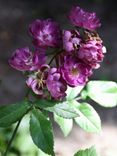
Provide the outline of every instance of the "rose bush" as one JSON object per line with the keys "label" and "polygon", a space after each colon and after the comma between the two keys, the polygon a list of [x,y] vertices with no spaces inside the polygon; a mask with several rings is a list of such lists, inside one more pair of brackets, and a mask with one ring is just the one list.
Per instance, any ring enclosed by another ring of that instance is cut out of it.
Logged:
{"label": "rose bush", "polygon": [[[28,47],[16,49],[9,61],[10,66],[24,73],[26,77],[27,90],[26,96],[24,101],[18,104],[0,106],[0,126],[3,127],[9,126],[14,123],[18,121],[18,123],[12,137],[4,154],[6,156],[16,133],[20,123],[24,115],[31,112],[30,123],[30,132],[33,142],[44,152],[50,155],[55,156],[54,149],[53,134],[52,129],[52,125],[47,112],[52,112],[55,120],[59,125],[65,136],[66,136],[70,133],[71,129],[67,128],[70,120],[70,125],[74,120],[83,130],[90,132],[100,132],[101,128],[101,121],[99,116],[93,107],[86,102],[86,98],[89,97],[95,101],[99,104],[103,106],[110,107],[116,106],[117,102],[117,85],[115,82],[105,81],[89,81],[90,78],[94,70],[100,67],[100,64],[103,60],[106,52],[106,48],[103,44],[103,42],[96,31],[97,28],[101,26],[100,22],[95,13],[91,13],[87,12],[77,6],[73,7],[69,14],[69,19],[72,25],[75,26],[74,29],[70,30],[66,29],[62,30],[59,25],[59,24],[50,19],[42,20],[38,19],[32,23],[29,27],[29,31],[32,38],[32,42],[34,46],[34,52]],[[89,155],[90,156],[97,156],[95,149],[93,147],[86,150],[82,150],[76,153],[75,156]],[[48,59],[52,56],[50,60]],[[64,126],[61,125],[64,123]]]}

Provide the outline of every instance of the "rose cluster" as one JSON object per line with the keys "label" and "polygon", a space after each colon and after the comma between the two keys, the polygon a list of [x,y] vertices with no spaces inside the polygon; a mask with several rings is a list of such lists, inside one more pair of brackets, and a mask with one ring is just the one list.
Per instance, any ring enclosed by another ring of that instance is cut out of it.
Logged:
{"label": "rose cluster", "polygon": [[[101,25],[99,19],[97,18],[95,13],[90,13],[85,11],[78,6],[72,8],[68,16],[71,23],[75,28],[72,30],[61,30],[59,24],[50,19],[44,20],[40,20],[38,19],[32,23],[29,27],[29,32],[31,36],[35,51],[33,53],[28,47],[17,49],[13,54],[8,63],[14,68],[18,70],[26,73],[27,77],[26,83],[29,88],[36,94],[40,97],[47,98],[52,98],[57,100],[61,100],[66,96],[66,92],[67,86],[74,87],[78,86],[85,85],[92,73],[93,69],[99,68],[100,64],[103,60],[106,49],[103,45],[103,43],[97,32],[95,30]],[[52,59],[48,62],[48,55],[52,55]]]}

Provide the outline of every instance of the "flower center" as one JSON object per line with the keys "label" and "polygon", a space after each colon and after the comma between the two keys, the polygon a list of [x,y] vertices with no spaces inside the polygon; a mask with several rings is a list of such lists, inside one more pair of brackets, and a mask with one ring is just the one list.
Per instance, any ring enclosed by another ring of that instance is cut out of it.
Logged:
{"label": "flower center", "polygon": [[78,76],[79,74],[79,72],[77,68],[72,68],[71,72],[73,76]]}
{"label": "flower center", "polygon": [[44,73],[43,73],[40,71],[39,70],[36,74],[36,76],[39,87],[44,88],[45,81],[44,78]]}

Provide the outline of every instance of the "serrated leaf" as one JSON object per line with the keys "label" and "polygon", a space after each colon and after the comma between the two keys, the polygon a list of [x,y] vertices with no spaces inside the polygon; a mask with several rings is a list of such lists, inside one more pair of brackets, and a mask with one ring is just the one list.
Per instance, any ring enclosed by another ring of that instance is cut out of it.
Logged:
{"label": "serrated leaf", "polygon": [[66,98],[67,100],[71,100],[78,96],[78,95],[84,87],[84,86],[73,87],[69,87],[68,85],[66,93],[67,94]]}
{"label": "serrated leaf", "polygon": [[53,135],[52,126],[50,120],[49,120],[38,110],[33,110],[32,113],[30,121],[30,132],[32,139],[36,146],[42,150],[44,152],[53,156],[55,156],[53,149],[54,143],[53,139]]}
{"label": "serrated leaf", "polygon": [[90,81],[87,85],[87,93],[90,98],[102,106],[107,107],[113,107],[117,105],[117,83],[110,81]]}
{"label": "serrated leaf", "polygon": [[78,151],[74,156],[98,156],[96,150],[94,146],[91,147],[91,148],[83,150]]}
{"label": "serrated leaf", "polygon": [[101,130],[101,121],[99,116],[93,107],[87,103],[81,103],[81,104],[76,101],[74,101],[73,104],[75,106],[76,110],[80,116],[76,118],[75,119],[76,123],[83,129],[88,132],[100,132]]}
{"label": "serrated leaf", "polygon": [[49,107],[45,109],[51,112],[56,113],[58,116],[69,119],[79,116],[79,115],[75,110],[73,107],[68,104],[68,101],[63,101],[65,102],[62,102],[54,106],[55,107]]}
{"label": "serrated leaf", "polygon": [[16,122],[23,117],[29,108],[30,107],[26,101],[25,101],[15,104],[4,105],[0,106],[0,127],[5,127],[9,126],[14,123]]}
{"label": "serrated leaf", "polygon": [[41,108],[52,107],[57,104],[58,104],[58,101],[54,100],[47,100],[43,99],[39,99],[34,103]]}
{"label": "serrated leaf", "polygon": [[54,119],[60,127],[65,137],[69,135],[68,134],[71,132],[73,125],[73,119],[66,119],[59,116],[55,114],[54,115]]}

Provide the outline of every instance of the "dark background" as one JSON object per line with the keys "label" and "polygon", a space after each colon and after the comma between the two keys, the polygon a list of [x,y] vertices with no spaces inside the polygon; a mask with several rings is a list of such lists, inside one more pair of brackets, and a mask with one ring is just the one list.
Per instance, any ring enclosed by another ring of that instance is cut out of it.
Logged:
{"label": "dark background", "polygon": [[[8,64],[8,60],[14,50],[17,48],[28,46],[31,47],[31,39],[28,34],[28,25],[34,20],[38,18],[51,18],[55,20],[60,23],[62,28],[69,28],[69,23],[66,17],[67,14],[73,5],[78,5],[88,10],[88,11],[92,11],[96,12],[102,23],[102,27],[98,31],[100,35],[104,41],[104,44],[107,48],[107,53],[103,63],[102,64],[101,68],[95,71],[92,79],[106,80],[110,80],[117,81],[117,8],[115,3],[114,5],[114,0],[56,0],[4,0],[0,0],[0,78],[2,82],[0,86],[0,104],[4,104],[11,103],[22,100],[24,96],[25,92],[25,80],[21,72],[15,70],[11,68]],[[113,109],[106,109],[99,106],[95,106],[99,111],[102,116],[107,120],[113,120],[117,117],[115,108]]]}

